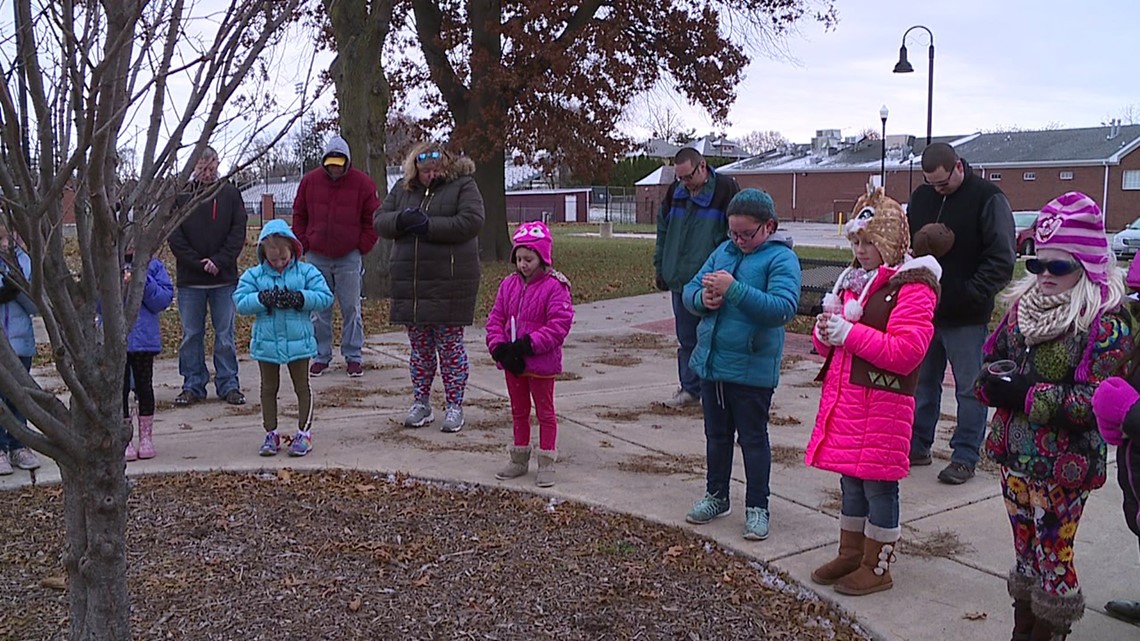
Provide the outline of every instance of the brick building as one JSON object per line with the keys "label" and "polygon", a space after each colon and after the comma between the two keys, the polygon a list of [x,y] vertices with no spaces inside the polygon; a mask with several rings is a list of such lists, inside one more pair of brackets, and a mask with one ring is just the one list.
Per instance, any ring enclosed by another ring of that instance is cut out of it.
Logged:
{"label": "brick building", "polygon": [[[941,137],[933,140],[951,143],[977,174],[994,180],[1008,196],[1013,210],[1036,210],[1062,192],[1077,190],[1089,194],[1105,210],[1109,229],[1121,229],[1140,215],[1140,125],[1102,127]],[[847,139],[776,150],[722,167],[720,171],[733,175],[742,187],[765,188],[772,196],[782,219],[835,222],[848,213],[869,180],[879,181],[882,147],[879,141]],[[923,182],[920,159],[925,140],[907,136],[887,137],[886,194],[905,204],[912,190]],[[655,222],[664,194],[673,180],[672,167],[664,167],[637,183],[638,222]]]}

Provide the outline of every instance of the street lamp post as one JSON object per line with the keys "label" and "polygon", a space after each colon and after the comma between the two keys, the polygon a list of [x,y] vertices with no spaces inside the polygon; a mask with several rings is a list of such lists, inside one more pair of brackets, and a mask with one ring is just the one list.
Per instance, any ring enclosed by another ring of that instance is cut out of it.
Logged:
{"label": "street lamp post", "polygon": [[906,37],[913,29],[921,29],[927,32],[930,39],[928,50],[929,63],[928,68],[927,127],[926,144],[930,145],[931,141],[932,103],[934,60],[934,40],[932,32],[926,27],[922,25],[916,25],[911,27],[904,33],[900,50],[900,57],[893,70],[894,73],[912,73],[914,69],[907,59]]}
{"label": "street lamp post", "polygon": [[886,105],[882,105],[879,113],[882,124],[881,149],[881,161],[880,186],[885,190],[885,167],[886,145],[886,124],[888,117],[889,111]]}

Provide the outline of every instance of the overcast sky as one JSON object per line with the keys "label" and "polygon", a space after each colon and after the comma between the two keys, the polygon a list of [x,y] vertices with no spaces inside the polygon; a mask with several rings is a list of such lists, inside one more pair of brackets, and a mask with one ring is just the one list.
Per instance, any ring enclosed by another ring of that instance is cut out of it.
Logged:
{"label": "overcast sky", "polygon": [[[1036,129],[1058,124],[1064,128],[1095,126],[1132,105],[1140,115],[1140,0],[1086,0],[1082,2],[1051,0],[948,0],[925,2],[910,0],[834,0],[841,18],[835,30],[825,32],[818,24],[806,24],[786,45],[795,62],[757,58],[750,65],[730,116],[729,135],[741,135],[754,130],[778,130],[794,142],[808,142],[817,129],[839,129],[851,136],[868,127],[880,129],[879,107],[888,106],[887,135],[905,133],[925,136],[926,123],[928,36],[917,28],[906,39],[914,74],[892,74],[904,32],[913,25],[925,25],[933,32],[935,45],[933,135],[963,134],[1005,127]],[[712,122],[698,109],[680,104],[687,125],[702,134],[711,130]]]}

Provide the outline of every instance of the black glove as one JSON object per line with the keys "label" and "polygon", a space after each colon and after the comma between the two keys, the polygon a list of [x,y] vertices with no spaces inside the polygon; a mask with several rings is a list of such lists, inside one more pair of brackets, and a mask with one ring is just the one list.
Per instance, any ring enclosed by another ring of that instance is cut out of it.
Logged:
{"label": "black glove", "polygon": [[398,216],[396,222],[397,231],[402,233],[407,232],[414,233],[420,235],[426,233],[427,223],[427,216],[418,208],[409,208],[402,211]]}
{"label": "black glove", "polygon": [[0,304],[5,304],[11,302],[19,295],[20,291],[12,282],[5,278],[4,281],[3,286],[0,286]]}
{"label": "black glove", "polygon": [[1032,386],[1028,378],[1022,374],[1016,373],[1001,377],[985,374],[982,383],[982,391],[990,406],[1025,412],[1026,399]]}
{"label": "black glove", "polygon": [[513,342],[513,347],[516,353],[523,357],[534,355],[534,352],[530,336],[529,335],[525,335]]}
{"label": "black glove", "polygon": [[511,349],[509,343],[504,342],[496,346],[491,352],[491,356],[496,363],[502,363],[511,355]]}
{"label": "black glove", "polygon": [[518,354],[509,352],[505,358],[501,363],[504,369],[516,376],[520,376],[525,372],[526,366],[525,358]]}
{"label": "black glove", "polygon": [[285,289],[280,291],[279,298],[279,306],[283,308],[290,309],[301,310],[304,305],[304,297],[302,292],[298,291]]}
{"label": "black glove", "polygon": [[658,290],[663,291],[667,291],[670,289],[667,283],[663,277],[659,273],[655,279],[655,285]]}
{"label": "black glove", "polygon": [[276,306],[275,296],[273,290],[261,290],[258,294],[258,300],[260,304],[271,310]]}

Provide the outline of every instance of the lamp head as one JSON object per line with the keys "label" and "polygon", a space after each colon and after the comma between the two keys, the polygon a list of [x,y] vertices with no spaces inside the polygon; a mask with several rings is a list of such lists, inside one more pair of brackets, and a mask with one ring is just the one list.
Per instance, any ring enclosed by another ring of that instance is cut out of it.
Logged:
{"label": "lamp head", "polygon": [[907,59],[907,49],[904,43],[900,48],[899,60],[896,64],[893,70],[894,73],[910,73],[914,71],[914,69]]}
{"label": "lamp head", "polygon": [[888,119],[889,111],[886,105],[883,105],[880,110],[879,113],[881,120],[885,122]]}

